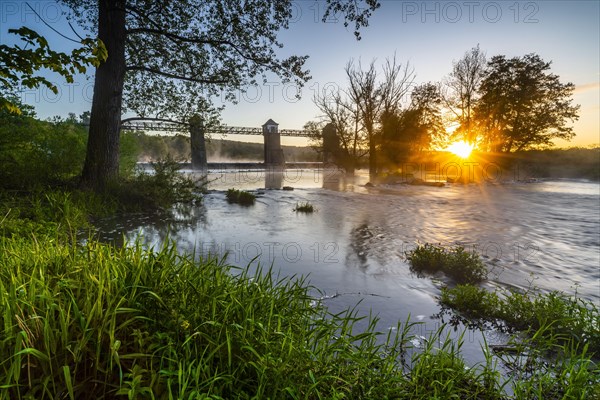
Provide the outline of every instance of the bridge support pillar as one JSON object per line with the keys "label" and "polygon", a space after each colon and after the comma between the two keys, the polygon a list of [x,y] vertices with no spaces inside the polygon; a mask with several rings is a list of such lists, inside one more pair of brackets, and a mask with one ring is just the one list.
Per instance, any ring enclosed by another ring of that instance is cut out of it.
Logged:
{"label": "bridge support pillar", "polygon": [[337,161],[337,157],[339,153],[339,138],[337,137],[335,125],[329,123],[322,129],[323,147],[323,164],[331,164]]}
{"label": "bridge support pillar", "polygon": [[280,135],[278,129],[278,124],[271,119],[269,119],[262,127],[264,139],[264,160],[265,166],[272,167],[283,167],[285,163],[283,151],[281,147]]}
{"label": "bridge support pillar", "polygon": [[190,129],[191,151],[192,169],[207,171],[207,161],[206,150],[203,121],[200,116],[196,115],[189,119]]}

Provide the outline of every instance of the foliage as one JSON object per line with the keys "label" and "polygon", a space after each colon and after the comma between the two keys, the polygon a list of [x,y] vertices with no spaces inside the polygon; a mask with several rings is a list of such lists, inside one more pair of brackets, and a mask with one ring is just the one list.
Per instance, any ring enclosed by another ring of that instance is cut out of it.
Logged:
{"label": "foliage", "polygon": [[525,334],[512,336],[506,345],[492,345],[492,349],[511,379],[513,393],[515,399],[560,399],[573,398],[600,399],[600,369],[596,363],[600,352],[600,336],[598,329],[600,322],[600,311],[594,303],[555,292],[546,294],[526,292],[522,293],[511,290],[492,292],[470,285],[459,285],[453,288],[443,288],[440,300],[443,306],[450,307],[459,313],[461,321],[466,317],[470,319],[469,323],[492,323],[497,329],[513,331],[518,330]]}
{"label": "foliage", "polygon": [[45,183],[68,180],[76,176],[80,172],[85,154],[86,134],[85,128],[63,120],[57,120],[53,123],[40,121],[28,115],[11,115],[7,112],[0,112],[0,165],[0,187],[7,188],[26,188]]}
{"label": "foliage", "polygon": [[445,133],[441,112],[441,98],[437,87],[430,82],[416,87],[411,94],[411,103],[407,108],[391,112],[381,116],[381,142],[382,164],[387,164],[391,166],[399,165],[418,154],[431,149],[437,145]]}
{"label": "foliage", "polygon": [[474,121],[475,117],[475,108],[478,103],[480,96],[480,87],[486,68],[486,57],[478,45],[466,52],[460,60],[453,62],[453,66],[452,71],[449,75],[441,84],[442,97],[445,107],[450,111],[450,120],[459,124],[457,129],[452,133],[452,141],[463,140],[469,143],[475,143],[478,139]]}
{"label": "foliage", "polygon": [[230,203],[237,203],[245,206],[254,205],[256,197],[255,195],[246,191],[242,191],[232,188],[227,190],[226,195],[227,201]]}
{"label": "foliage", "polygon": [[[376,331],[377,319],[366,320],[351,309],[333,315],[311,297],[303,280],[275,279],[272,271],[233,270],[214,259],[194,260],[191,256],[179,255],[172,244],[151,252],[136,244],[118,249],[89,240],[84,246],[61,245],[51,238],[0,238],[0,336],[0,399],[27,398],[47,399],[72,398],[163,398],[180,399],[199,398],[232,399],[242,398],[367,399],[404,398],[418,399],[443,398],[479,399],[592,398],[600,379],[587,353],[575,350],[559,364],[550,364],[529,373],[523,364],[509,381],[502,380],[489,354],[485,363],[468,368],[460,354],[463,337],[455,341],[444,335],[445,325],[426,338],[417,337],[423,345],[416,345],[413,330],[419,324],[406,322],[384,333]],[[510,382],[515,396],[507,397],[502,388]],[[359,330],[358,323],[367,327]]]}
{"label": "foliage", "polygon": [[297,203],[294,209],[294,211],[298,212],[309,213],[313,213],[315,210],[314,206],[309,202],[307,201],[308,202],[301,203]]}
{"label": "foliage", "polygon": [[536,334],[563,340],[570,339],[583,345],[588,345],[590,351],[600,354],[600,333],[597,328],[600,324],[600,311],[594,303],[575,297],[569,297],[559,292],[553,292],[545,294],[526,292],[522,294],[511,289],[500,294],[470,285],[459,285],[450,289],[444,287],[440,300],[442,304],[456,310],[467,317],[489,322],[504,321],[510,329],[532,332]]}
{"label": "foliage", "polygon": [[164,248],[155,253],[145,251],[139,246],[117,249],[91,242],[82,248],[59,246],[49,241],[0,241],[0,302],[3,306],[0,316],[3,340],[0,344],[1,372],[0,398],[59,398],[67,394],[73,398],[113,398],[120,395],[138,398],[144,394],[156,398],[243,398],[325,397],[382,398],[390,395],[401,378],[396,369],[395,348],[389,348],[390,356],[383,358],[385,347],[377,343],[378,334],[372,330],[360,334],[353,332],[355,323],[360,320],[351,313],[334,316],[328,315],[322,307],[314,307],[302,281],[274,281],[270,270],[250,275],[244,271],[235,278],[227,267],[212,259],[195,262],[189,257],[179,256],[173,247]]}
{"label": "foliage", "polygon": [[411,270],[421,273],[434,273],[440,271],[451,277],[458,282],[463,283],[472,283],[484,280],[487,276],[487,271],[486,267],[476,252],[467,252],[461,245],[450,249],[426,243],[425,245],[419,245],[413,250],[405,254],[411,265]]}
{"label": "foliage", "polygon": [[0,191],[0,237],[29,237],[33,235],[49,235],[56,238],[65,239],[71,239],[73,234],[79,230],[90,227],[89,221],[90,215],[99,216],[104,216],[115,212],[117,205],[115,201],[109,197],[103,197],[89,191],[53,189],[39,187],[30,192],[14,192]]}
{"label": "foliage", "polygon": [[176,161],[168,157],[162,160],[152,163],[153,171],[149,173],[142,171],[138,171],[137,175],[129,179],[125,179],[106,190],[117,197],[119,204],[127,205],[143,209],[166,209],[177,203],[199,202],[207,181],[205,175],[196,180],[180,172],[181,165]]}
{"label": "foliage", "polygon": [[82,47],[74,49],[70,55],[64,53],[51,50],[47,40],[36,32],[26,27],[22,27],[18,29],[8,29],[9,33],[17,35],[26,45],[22,47],[17,45],[11,47],[0,43],[0,111],[4,110],[11,113],[20,114],[21,110],[18,104],[5,95],[18,87],[36,88],[40,86],[45,86],[56,94],[58,90],[55,84],[51,82],[43,76],[35,75],[38,70],[47,69],[57,73],[64,77],[69,83],[73,83],[73,74],[78,73],[86,73],[86,64],[97,66],[108,58],[106,49],[101,41],[88,38],[80,40]]}
{"label": "foliage", "polygon": [[493,57],[489,62],[480,87],[481,97],[475,109],[477,121],[484,134],[485,146],[490,150],[498,152],[508,152],[524,150],[542,145],[550,145],[553,139],[558,138],[569,140],[574,136],[573,127],[568,124],[578,119],[579,105],[572,105],[572,97],[575,86],[571,83],[561,83],[558,76],[549,72],[551,63],[544,61],[538,54],[528,54],[522,57],[515,57],[508,59],[502,55]]}

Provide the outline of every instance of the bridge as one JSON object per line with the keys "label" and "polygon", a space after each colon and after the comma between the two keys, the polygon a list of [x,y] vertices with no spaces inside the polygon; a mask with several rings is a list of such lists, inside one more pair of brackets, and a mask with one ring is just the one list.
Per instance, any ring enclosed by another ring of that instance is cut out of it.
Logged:
{"label": "bridge", "polygon": [[[236,127],[228,125],[204,127],[201,119],[197,116],[191,118],[189,123],[178,123],[162,121],[154,121],[150,122],[125,120],[120,128],[124,130],[148,131],[159,132],[183,132],[188,129],[190,135],[191,143],[192,168],[200,170],[207,170],[207,161],[205,139],[205,134],[219,134],[226,135],[230,134],[245,135],[263,135],[264,139],[264,163],[265,167],[285,167],[285,162],[280,136],[309,137],[310,133],[304,130],[286,129],[279,130],[278,124],[274,121],[270,119],[260,127]],[[327,162],[327,155],[323,161]]]}
{"label": "bridge", "polygon": [[[190,124],[186,123],[160,122],[139,122],[125,122],[122,126],[122,130],[144,131],[159,132],[163,131],[168,132],[182,132],[189,129]],[[218,126],[208,127],[205,128],[205,133],[214,134],[220,134],[225,135],[229,134],[236,135],[263,135],[263,130],[259,127],[242,127],[223,125]],[[280,136],[299,137],[309,137],[310,135],[309,131],[294,129],[280,129],[279,132]]]}

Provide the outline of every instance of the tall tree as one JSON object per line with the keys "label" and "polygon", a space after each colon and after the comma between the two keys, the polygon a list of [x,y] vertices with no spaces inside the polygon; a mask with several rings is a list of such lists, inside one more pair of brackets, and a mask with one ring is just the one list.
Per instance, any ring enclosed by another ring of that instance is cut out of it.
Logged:
{"label": "tall tree", "polygon": [[404,65],[397,63],[395,55],[391,60],[387,59],[383,66],[383,78],[378,80],[378,74],[373,60],[367,70],[363,70],[360,61],[357,66],[352,60],[347,64],[345,69],[349,84],[348,95],[351,104],[356,107],[360,121],[364,129],[369,148],[369,172],[371,176],[376,176],[378,167],[377,155],[380,138],[380,126],[383,116],[391,115],[399,109],[404,98],[408,94],[414,79],[414,71],[409,64]]}
{"label": "tall tree", "polygon": [[406,109],[383,115],[381,125],[382,140],[383,144],[381,152],[385,162],[391,166],[396,166],[408,160],[410,156],[420,152],[429,150],[435,145],[439,143],[445,131],[442,120],[441,109],[442,101],[437,86],[431,83],[427,83],[415,87],[411,94],[411,103]]}
{"label": "tall tree", "polygon": [[470,143],[475,143],[477,139],[477,133],[474,128],[474,109],[479,97],[478,92],[479,88],[486,66],[486,57],[477,44],[477,46],[466,52],[460,60],[453,62],[452,72],[444,81],[442,85],[442,95],[446,108],[450,111],[453,121],[459,125],[455,132],[455,139],[459,139],[464,140]]}
{"label": "tall tree", "polygon": [[[309,79],[309,72],[302,67],[308,56],[278,57],[275,49],[283,46],[277,39],[277,31],[287,28],[293,11],[292,0],[257,0],[251,1],[199,0],[60,0],[72,8],[78,18],[84,22],[94,21],[99,38],[104,42],[108,51],[108,60],[96,70],[87,155],[82,178],[84,184],[98,188],[117,177],[119,137],[122,110],[136,113],[136,118],[185,121],[195,114],[200,114],[207,121],[215,121],[220,110],[211,100],[220,93],[233,101],[237,89],[261,80],[266,81],[266,73],[274,73],[284,81],[294,80],[299,86]],[[354,22],[356,31],[367,24],[372,11],[379,7],[377,0],[350,1],[342,0],[328,0],[326,13],[343,12],[346,24]]]}
{"label": "tall tree", "polygon": [[318,130],[311,140],[320,146],[324,139],[321,134],[321,130],[326,124],[331,123],[335,129],[335,132],[339,148],[335,152],[334,156],[335,162],[349,173],[353,173],[358,166],[361,158],[368,154],[368,143],[361,120],[361,116],[356,104],[350,101],[342,90],[324,92],[315,96],[313,101],[322,113],[321,123],[307,126]]}
{"label": "tall tree", "polygon": [[478,122],[485,136],[485,145],[489,150],[500,152],[518,151],[542,145],[551,145],[553,139],[558,138],[569,140],[575,135],[571,123],[578,119],[579,105],[572,105],[572,96],[575,86],[571,83],[562,84],[557,76],[549,71],[551,63],[544,61],[538,54],[529,54],[522,57],[507,58],[502,55],[493,57],[489,63],[480,87],[481,97],[475,110]]}

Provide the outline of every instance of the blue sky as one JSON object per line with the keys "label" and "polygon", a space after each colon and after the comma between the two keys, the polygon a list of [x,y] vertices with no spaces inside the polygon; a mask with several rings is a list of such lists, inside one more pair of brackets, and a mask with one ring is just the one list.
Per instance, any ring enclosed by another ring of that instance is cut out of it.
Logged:
{"label": "blue sky", "polygon": [[[313,78],[302,89],[302,100],[295,100],[296,86],[281,84],[274,76],[267,86],[249,88],[246,94],[240,93],[238,105],[228,105],[223,114],[223,122],[229,125],[261,126],[269,117],[279,123],[281,128],[301,128],[305,122],[316,119],[320,113],[312,103],[313,94],[329,85],[345,87],[344,65],[353,58],[367,64],[374,58],[381,62],[395,53],[398,61],[411,64],[415,70],[417,83],[440,80],[451,71],[452,63],[477,44],[490,57],[494,55],[519,56],[535,51],[545,60],[552,60],[552,71],[560,76],[562,81],[576,84],[575,103],[581,104],[580,120],[574,124],[577,136],[571,143],[557,142],[558,146],[600,144],[600,1],[404,1],[382,0],[382,6],[372,16],[369,27],[362,29],[362,41],[355,41],[352,26],[346,29],[341,21],[320,22],[325,7],[322,2],[298,1],[294,3],[294,16],[289,30],[280,32],[280,40],[285,44],[280,55],[299,54],[311,56],[306,64]],[[78,114],[91,107],[91,83],[82,76],[72,85],[60,83],[61,92],[58,97],[43,89],[24,93],[24,100],[35,105],[39,116],[65,115],[69,110]],[[7,44],[12,40],[5,32],[10,28],[25,25],[45,34],[53,47],[70,46],[57,35],[44,26],[22,1],[1,0],[0,5],[0,41]],[[50,24],[68,35],[70,31],[59,11],[67,11],[52,1],[29,1],[32,5]],[[283,143],[302,144],[300,139],[287,138]]]}

